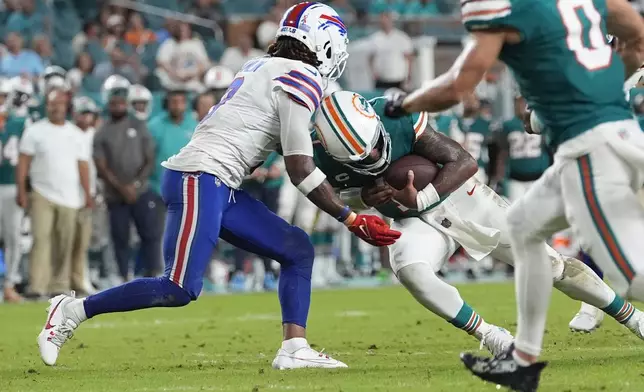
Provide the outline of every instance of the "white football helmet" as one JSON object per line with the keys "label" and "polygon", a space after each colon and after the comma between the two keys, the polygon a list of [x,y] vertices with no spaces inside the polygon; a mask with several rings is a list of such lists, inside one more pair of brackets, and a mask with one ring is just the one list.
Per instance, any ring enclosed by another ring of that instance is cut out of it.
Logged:
{"label": "white football helmet", "polygon": [[233,71],[228,68],[224,66],[214,66],[208,70],[204,76],[204,84],[208,90],[217,90],[222,89],[224,90],[228,88],[234,79],[235,76]]}
{"label": "white football helmet", "polygon": [[38,91],[42,94],[46,94],[50,89],[55,88],[60,88],[68,90],[69,86],[66,79],[66,71],[62,67],[56,66],[50,66],[45,68],[43,74],[38,81]]}
{"label": "white football helmet", "polygon": [[[386,170],[391,160],[391,139],[371,104],[363,97],[356,93],[348,91],[334,92],[323,100],[320,109],[316,112],[314,126],[319,139],[327,152],[333,159],[349,167],[354,171],[361,174],[375,176],[380,174]],[[376,148],[380,153],[376,160],[372,156],[372,152]]]}
{"label": "white football helmet", "polygon": [[146,121],[149,119],[152,109],[152,94],[149,89],[142,85],[137,84],[131,86],[129,89],[127,99],[129,108],[133,115],[139,120]]}
{"label": "white football helmet", "polygon": [[112,94],[121,94],[125,97],[127,97],[131,83],[125,78],[119,75],[110,75],[105,81],[102,86],[101,91],[101,97],[104,103],[107,103]]}
{"label": "white football helmet", "polygon": [[348,56],[347,47],[349,41],[346,27],[336,11],[329,6],[315,2],[303,2],[293,6],[286,11],[280,22],[276,38],[284,36],[291,37],[305,44],[309,50],[316,54],[318,59],[321,63],[317,68],[322,76],[330,80],[337,80],[343,73]]}
{"label": "white football helmet", "polygon": [[99,114],[100,110],[94,101],[90,98],[86,96],[78,96],[73,99],[73,111],[76,113],[90,113]]}
{"label": "white football helmet", "polygon": [[9,82],[11,90],[10,98],[9,99],[12,106],[17,108],[18,107],[25,106],[34,95],[34,87],[32,82],[28,79],[24,78],[20,76],[17,76],[10,79]]}

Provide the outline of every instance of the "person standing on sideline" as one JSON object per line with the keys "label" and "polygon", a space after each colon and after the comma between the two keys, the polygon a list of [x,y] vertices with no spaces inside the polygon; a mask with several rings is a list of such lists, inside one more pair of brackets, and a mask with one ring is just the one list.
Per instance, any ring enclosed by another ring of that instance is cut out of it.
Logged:
{"label": "person standing on sideline", "polygon": [[[92,232],[92,208],[83,208],[78,212],[72,256],[72,269],[71,274],[72,284],[72,288],[81,294],[91,294],[94,290],[89,282],[88,267],[88,254]],[[84,146],[91,154],[93,141],[96,130],[95,125],[99,113],[99,109],[93,100],[87,97],[79,97],[73,103],[74,122],[83,133]],[[95,200],[97,187],[96,188],[97,179],[96,166],[91,158],[89,161],[89,186],[91,198]]]}
{"label": "person standing on sideline", "polygon": [[[22,254],[20,245],[21,231],[21,225],[24,212],[16,203],[17,190],[15,174],[15,169],[18,162],[19,150],[19,142],[24,129],[25,119],[12,116],[8,113],[0,113],[0,236],[4,243],[5,280],[4,287],[4,301],[9,302],[21,302],[22,298],[15,289],[15,285],[21,281],[19,270]],[[3,110],[9,110],[4,106]]]}
{"label": "person standing on sideline", "polygon": [[203,92],[195,97],[193,102],[194,116],[198,122],[205,118],[210,111],[210,110],[217,102],[213,93],[207,91]]}
{"label": "person standing on sideline", "polygon": [[375,88],[380,89],[396,88],[403,89],[410,82],[411,78],[412,61],[414,50],[412,42],[409,36],[402,31],[395,28],[393,16],[392,12],[384,12],[380,14],[380,30],[371,35],[370,39],[372,51],[370,59],[371,70],[375,81]]}
{"label": "person standing on sideline", "polygon": [[[62,89],[51,89],[46,96],[46,104],[47,118],[36,122],[25,129],[23,137],[20,142],[20,152],[16,174],[17,188],[17,204],[25,210],[28,206],[32,224],[33,242],[29,262],[29,278],[30,286],[28,293],[30,297],[39,298],[51,294],[67,292],[71,289],[71,260],[78,210],[84,206],[91,208],[93,204],[89,182],[89,167],[90,151],[86,148],[81,130],[77,126],[66,120],[69,104],[69,93]],[[27,176],[29,176],[32,190],[30,199],[27,190]]]}
{"label": "person standing on sideline", "polygon": [[161,197],[161,185],[164,169],[161,165],[161,163],[179,152],[179,150],[189,142],[192,136],[194,130],[197,126],[197,121],[190,114],[187,110],[187,99],[186,92],[182,90],[172,90],[167,92],[163,104],[165,111],[156,117],[148,123],[148,127],[153,137],[156,146],[155,155],[155,165],[154,170],[150,179],[150,186],[154,191],[158,197],[159,203],[163,204]]}
{"label": "person standing on sideline", "polygon": [[119,76],[112,76],[104,83],[103,90],[108,107],[108,118],[95,135],[93,145],[93,154],[98,173],[105,183],[105,197],[108,207],[111,235],[120,274],[124,280],[128,280],[130,259],[132,254],[130,244],[130,224],[133,220],[142,243],[140,252],[144,268],[144,276],[155,276],[161,273],[161,242],[163,227],[158,209],[162,207],[155,193],[149,189],[149,179],[154,167],[155,148],[153,139],[145,123],[128,115],[127,95],[131,83]]}

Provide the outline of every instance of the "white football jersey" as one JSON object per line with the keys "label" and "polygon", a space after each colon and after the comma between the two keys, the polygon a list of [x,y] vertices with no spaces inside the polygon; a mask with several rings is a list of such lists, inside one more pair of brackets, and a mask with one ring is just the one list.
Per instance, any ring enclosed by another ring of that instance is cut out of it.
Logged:
{"label": "white football jersey", "polygon": [[[280,123],[277,92],[282,89],[291,100],[309,109],[305,124],[318,107],[322,98],[322,80],[320,74],[314,67],[298,61],[281,58],[263,57],[248,61],[235,78],[225,94],[217,105],[213,106],[207,116],[199,123],[189,143],[177,154],[161,164],[171,170],[190,172],[200,171],[215,175],[231,188],[239,188],[244,177],[255,167],[261,164],[280,143]],[[309,131],[305,126],[301,131],[308,135]]]}

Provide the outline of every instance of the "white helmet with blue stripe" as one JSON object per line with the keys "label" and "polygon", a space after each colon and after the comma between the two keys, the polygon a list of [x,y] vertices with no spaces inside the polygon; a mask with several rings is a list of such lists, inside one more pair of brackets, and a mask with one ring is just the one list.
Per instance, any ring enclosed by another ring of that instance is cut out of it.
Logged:
{"label": "white helmet with blue stripe", "polygon": [[305,44],[317,57],[321,64],[317,67],[321,75],[330,80],[335,80],[339,78],[344,70],[348,56],[347,48],[348,42],[348,36],[346,27],[336,11],[327,5],[315,2],[303,2],[293,6],[286,11],[280,22],[276,37],[291,37]]}

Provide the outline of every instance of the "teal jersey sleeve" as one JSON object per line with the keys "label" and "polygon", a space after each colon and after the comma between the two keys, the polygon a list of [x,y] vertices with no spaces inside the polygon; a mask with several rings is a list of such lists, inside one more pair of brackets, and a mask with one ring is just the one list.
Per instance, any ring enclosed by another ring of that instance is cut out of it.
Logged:
{"label": "teal jersey sleeve", "polygon": [[524,39],[530,36],[531,32],[539,22],[538,15],[533,15],[531,12],[530,0],[461,0],[461,12],[463,24],[468,31],[477,31],[494,29],[499,28],[511,28],[517,30]]}

